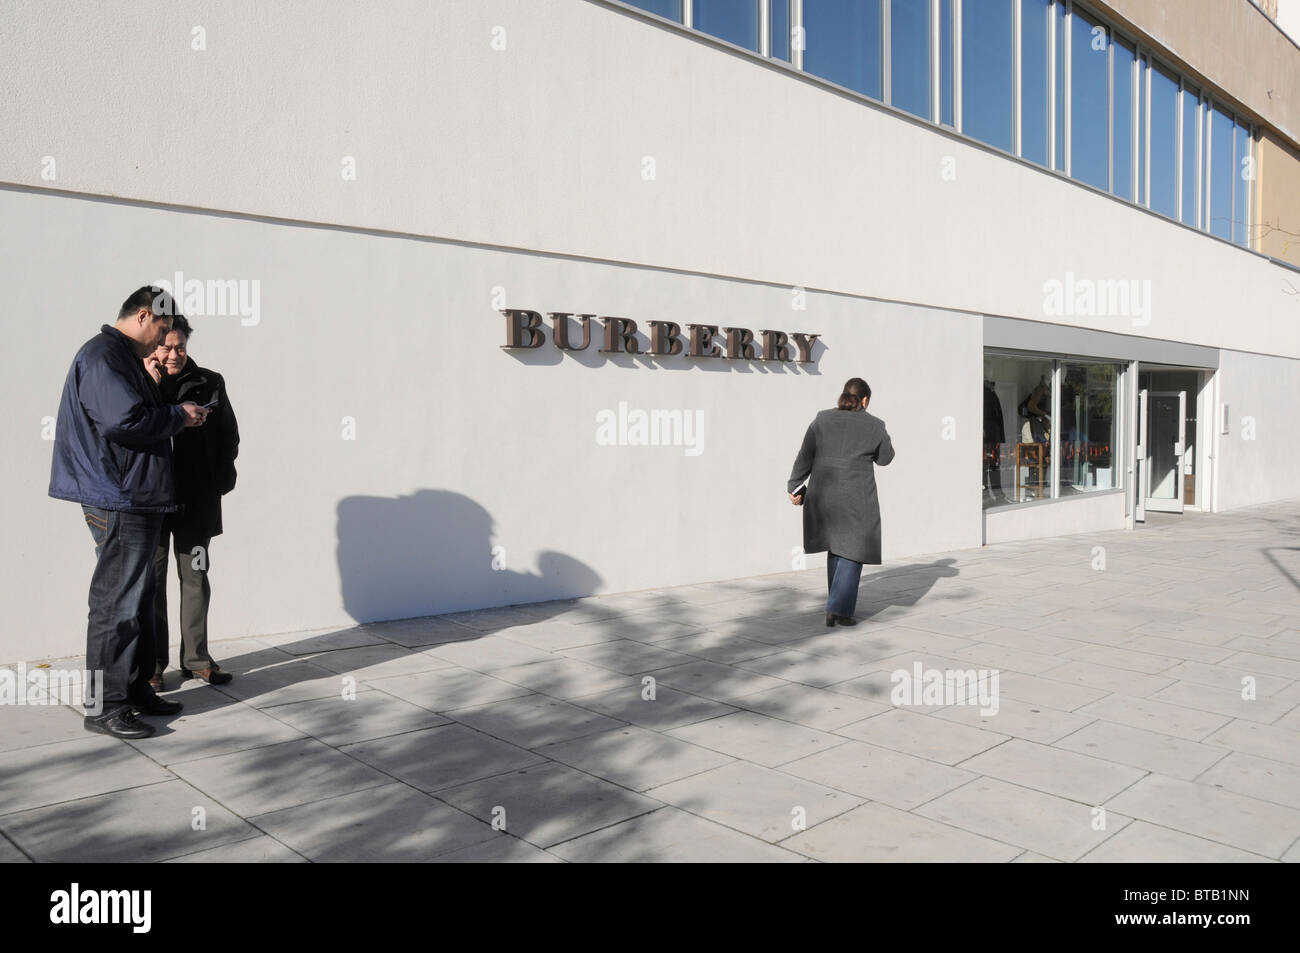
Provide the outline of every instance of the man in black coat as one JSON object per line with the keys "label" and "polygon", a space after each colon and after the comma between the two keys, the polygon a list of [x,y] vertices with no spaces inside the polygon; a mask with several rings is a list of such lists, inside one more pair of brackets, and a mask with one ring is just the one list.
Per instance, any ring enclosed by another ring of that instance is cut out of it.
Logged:
{"label": "man in black coat", "polygon": [[184,678],[196,677],[212,684],[225,684],[233,679],[213,661],[207,647],[207,619],[211,593],[208,575],[211,539],[222,533],[221,497],[234,489],[239,438],[236,419],[221,374],[198,366],[188,355],[188,342],[193,330],[186,318],[177,314],[170,331],[146,364],[159,386],[164,401],[171,404],[193,402],[210,410],[205,427],[176,435],[173,448],[175,490],[179,510],[165,519],[154,559],[155,588],[154,595],[155,666],[151,683],[158,690],[168,661],[168,629],[166,595],[169,537],[174,546],[180,583],[181,667]]}
{"label": "man in black coat", "polygon": [[103,675],[101,687],[86,699],[85,729],[127,739],[149,738],[156,730],[134,714],[174,714],[182,705],[159,698],[148,682],[154,637],[152,608],[154,575],[150,567],[164,516],[175,509],[169,440],[186,428],[201,428],[208,413],[193,402],[167,406],[140,361],[154,350],[171,326],[175,303],[160,286],[137,288],[123,303],[114,325],[107,325],[78,351],[66,378],[58,415],[48,495],[79,503],[96,548],[96,567],[90,584],[86,668]]}

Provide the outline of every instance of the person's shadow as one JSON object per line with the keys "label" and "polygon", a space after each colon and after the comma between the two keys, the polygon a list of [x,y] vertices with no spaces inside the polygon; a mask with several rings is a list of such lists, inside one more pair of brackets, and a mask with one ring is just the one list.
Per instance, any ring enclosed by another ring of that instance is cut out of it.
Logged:
{"label": "person's shadow", "polygon": [[594,595],[603,580],[592,568],[565,554],[547,551],[537,556],[537,572],[514,569],[510,545],[494,545],[492,514],[471,498],[452,491],[426,489],[401,497],[350,496],[337,505],[337,555],[344,609],[359,623],[416,618],[487,606],[504,606]]}

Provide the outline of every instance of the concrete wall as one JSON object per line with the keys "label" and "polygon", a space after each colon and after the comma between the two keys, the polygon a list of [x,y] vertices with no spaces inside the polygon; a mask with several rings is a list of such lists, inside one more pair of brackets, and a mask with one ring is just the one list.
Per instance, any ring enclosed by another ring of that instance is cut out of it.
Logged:
{"label": "concrete wall", "polygon": [[[0,220],[23,225],[0,233],[10,314],[27,316],[31,331],[0,355],[6,453],[0,495],[7,544],[0,553],[7,598],[0,661],[76,653],[84,644],[86,592],[93,560],[91,540],[75,505],[46,498],[50,453],[46,418],[54,416],[69,361],[134,285],[175,272],[261,276],[261,321],[247,327],[236,317],[196,318],[191,356],[225,374],[243,438],[238,489],[226,500],[226,534],[212,544],[213,636],[219,638],[790,570],[801,536],[800,514],[785,498],[785,481],[809,420],[834,401],[848,376],[865,375],[876,393],[872,407],[896,435],[897,462],[879,471],[886,559],[979,545],[980,320],[973,316],[814,292],[798,311],[787,288],[441,243],[0,190]],[[671,320],[823,333],[813,366],[599,355],[595,349],[563,359],[550,345],[525,355],[503,350],[505,321],[494,309],[494,289],[503,289],[509,306]],[[697,456],[682,446],[602,446],[597,444],[597,413],[632,409],[702,410],[704,436]],[[494,546],[504,547],[505,569],[491,569]],[[344,417],[355,418],[356,440],[344,440]]]}
{"label": "concrete wall", "polygon": [[984,513],[984,539],[989,544],[1018,540],[1117,529],[1125,527],[1124,493],[1098,492],[1093,494],[1075,496],[1068,499],[1011,507],[1001,507]]}
{"label": "concrete wall", "polygon": [[[157,0],[92,4],[10,2],[8,55],[0,57],[0,127],[6,130],[0,181],[579,255],[1300,357],[1300,331],[1273,264],[1131,205],[847,96],[828,94],[825,84],[587,0],[467,0],[267,4],[177,5]],[[1069,274],[1092,280],[1149,280],[1155,309],[1144,325],[1113,314],[1046,314],[1043,285]],[[191,31],[201,16],[207,49],[191,50]],[[128,46],[148,48],[148,66],[116,52]],[[41,179],[44,156],[55,159],[56,180]],[[344,180],[341,162],[356,158],[356,180]],[[492,49],[496,27],[504,29],[505,50]]]}
{"label": "concrete wall", "polygon": [[[1229,405],[1229,434],[1217,436],[1218,474],[1217,509],[1224,510],[1297,496],[1297,470],[1300,466],[1300,421],[1295,410],[1300,404],[1300,361],[1244,353],[1222,352],[1218,400]],[[1300,314],[1300,300],[1294,308]]]}

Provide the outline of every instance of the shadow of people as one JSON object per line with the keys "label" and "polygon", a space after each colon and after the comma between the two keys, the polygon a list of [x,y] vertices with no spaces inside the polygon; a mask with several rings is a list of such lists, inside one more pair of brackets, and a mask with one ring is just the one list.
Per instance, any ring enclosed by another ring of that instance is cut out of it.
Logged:
{"label": "shadow of people", "polygon": [[538,572],[522,572],[512,568],[507,548],[493,545],[494,522],[489,511],[469,497],[453,491],[424,489],[403,497],[349,496],[337,506],[337,554],[344,608],[359,623],[414,618],[491,606],[505,606],[592,595],[603,581],[593,569],[565,554],[544,551],[537,557]]}

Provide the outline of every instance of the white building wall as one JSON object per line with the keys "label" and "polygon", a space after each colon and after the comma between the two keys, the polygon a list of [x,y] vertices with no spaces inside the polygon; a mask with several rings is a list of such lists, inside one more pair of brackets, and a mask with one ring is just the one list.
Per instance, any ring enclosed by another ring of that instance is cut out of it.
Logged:
{"label": "white building wall", "polygon": [[1216,414],[1214,429],[1217,441],[1219,487],[1216,504],[1222,510],[1296,497],[1300,458],[1300,361],[1239,352],[1222,352],[1218,402],[1228,404],[1228,433],[1222,435],[1221,416]]}
{"label": "white building wall", "polygon": [[[260,323],[245,327],[238,317],[195,318],[192,358],[225,374],[242,434],[238,487],[225,501],[226,533],[211,546],[212,636],[220,638],[791,570],[801,538],[800,513],[786,500],[785,483],[808,422],[833,402],[847,377],[865,375],[875,391],[872,408],[896,435],[897,462],[878,471],[886,560],[980,544],[978,487],[981,325],[977,316],[814,293],[800,312],[780,287],[425,241],[0,191],[0,219],[23,226],[0,232],[10,313],[35,316],[22,345],[0,354],[6,413],[0,426],[8,452],[0,490],[7,545],[0,550],[6,609],[0,661],[80,652],[94,548],[75,505],[46,497],[51,445],[43,418],[54,416],[70,359],[137,282],[166,276],[183,266],[195,273],[263,274]],[[505,321],[492,307],[494,288],[505,288],[510,306],[654,319],[821,332],[815,367],[599,355],[597,341],[578,360],[551,347],[521,355],[503,350]],[[681,446],[599,446],[597,413],[631,408],[703,411],[700,454]],[[356,441],[343,440],[345,416],[355,419]],[[491,569],[495,546],[504,547],[504,570]]]}
{"label": "white building wall", "polygon": [[[787,570],[800,528],[782,487],[805,424],[852,374],[869,378],[900,454],[880,476],[887,560],[979,544],[980,312],[1300,358],[1293,273],[1232,246],[747,57],[585,0],[466,0],[202,5],[11,0],[0,9],[0,184],[0,272],[20,343],[0,355],[7,453],[0,476],[7,544],[0,556],[8,609],[0,661],[81,650],[92,546],[74,506],[46,499],[50,445],[42,437],[72,355],[137,284],[171,275],[261,281],[260,324],[228,318],[200,322],[193,355],[227,374],[244,436],[240,486],[228,502],[228,535],[213,545],[214,638]],[[548,367],[503,352],[495,288],[517,307],[821,332],[827,344],[814,373],[568,358]],[[1220,454],[1220,508],[1296,495],[1297,424],[1281,418],[1277,443]],[[595,413],[618,406],[705,411],[705,452],[595,445]],[[1151,282],[1148,314],[1045,315],[1043,283],[1067,278]],[[1224,396],[1267,416],[1295,403],[1294,360],[1229,357],[1224,353]],[[83,193],[291,220],[278,223],[28,191]],[[791,310],[793,286],[812,289],[805,312]],[[492,546],[505,547],[506,570],[490,570]],[[340,439],[343,417],[356,418],[357,441]],[[356,180],[341,176],[345,156],[356,159]],[[1248,454],[1271,453],[1261,475]]]}
{"label": "white building wall", "polygon": [[[1300,357],[1300,326],[1283,282],[1292,274],[1233,246],[896,114],[826,90],[824,84],[588,0],[378,0],[332,4],[238,0],[195,7],[164,0],[8,0],[0,69],[1,181],[602,258]],[[1068,275],[1089,279],[1150,281],[1150,315],[1045,315],[1043,285]],[[342,178],[344,156],[355,158],[356,180]],[[56,180],[41,178],[46,156],[55,159]],[[206,50],[192,50],[194,27],[202,26]],[[145,49],[144,62],[122,51]]]}

